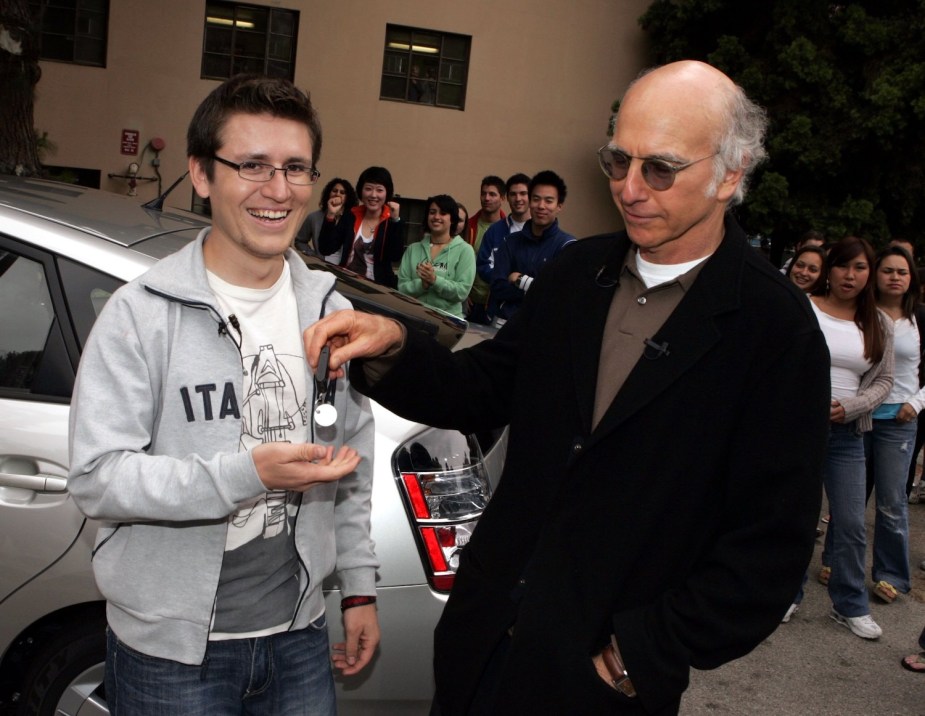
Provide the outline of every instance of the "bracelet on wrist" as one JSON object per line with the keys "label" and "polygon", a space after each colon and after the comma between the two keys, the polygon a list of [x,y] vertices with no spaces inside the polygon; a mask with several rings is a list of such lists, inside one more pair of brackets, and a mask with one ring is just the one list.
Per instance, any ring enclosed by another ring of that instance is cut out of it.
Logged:
{"label": "bracelet on wrist", "polygon": [[351,608],[359,606],[363,606],[376,603],[378,597],[374,596],[356,595],[357,596],[346,597],[341,600],[341,611],[343,612]]}

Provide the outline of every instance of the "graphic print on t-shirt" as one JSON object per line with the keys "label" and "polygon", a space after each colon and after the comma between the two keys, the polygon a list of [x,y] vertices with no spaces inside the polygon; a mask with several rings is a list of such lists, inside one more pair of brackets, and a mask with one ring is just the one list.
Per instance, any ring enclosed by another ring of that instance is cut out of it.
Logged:
{"label": "graphic print on t-shirt", "polygon": [[[293,524],[300,493],[277,490],[267,492],[240,507],[230,518],[213,631],[228,634],[269,630],[290,619],[298,596],[298,561],[292,537]],[[244,356],[243,363],[246,369],[243,388],[241,450],[251,449],[263,442],[301,442],[306,440],[308,420],[305,381],[293,381],[293,375],[304,376],[304,356],[277,352],[273,344],[259,345],[257,354]]]}

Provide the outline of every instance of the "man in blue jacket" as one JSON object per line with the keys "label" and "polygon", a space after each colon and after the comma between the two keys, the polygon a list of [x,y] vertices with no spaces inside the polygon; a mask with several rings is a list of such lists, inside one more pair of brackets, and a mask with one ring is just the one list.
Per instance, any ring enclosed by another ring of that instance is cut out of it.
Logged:
{"label": "man in blue jacket", "polygon": [[544,170],[535,175],[529,182],[530,212],[531,217],[520,231],[510,234],[501,244],[496,252],[491,284],[491,298],[495,311],[495,324],[501,325],[516,313],[532,283],[547,262],[557,256],[564,247],[576,240],[574,236],[560,229],[557,217],[561,211],[566,197],[567,187],[561,177],[552,171]]}
{"label": "man in blue jacket", "polygon": [[[505,182],[507,202],[510,208],[510,214],[501,218],[489,227],[482,240],[476,259],[476,268],[478,277],[490,286],[495,262],[495,255],[508,235],[522,230],[526,221],[530,219],[530,195],[529,191],[530,177],[523,173],[515,173]],[[489,294],[488,311],[489,318],[493,318],[496,310],[496,300]]]}

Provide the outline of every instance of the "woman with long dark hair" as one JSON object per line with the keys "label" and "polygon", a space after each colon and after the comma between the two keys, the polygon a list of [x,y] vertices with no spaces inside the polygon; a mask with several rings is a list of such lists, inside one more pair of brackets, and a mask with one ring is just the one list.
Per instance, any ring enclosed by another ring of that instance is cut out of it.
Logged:
{"label": "woman with long dark hair", "polygon": [[825,253],[821,247],[814,245],[806,245],[797,250],[787,268],[786,275],[796,286],[809,295],[815,295],[823,290],[825,286]]}
{"label": "woman with long dark hair", "polygon": [[830,415],[830,429],[824,476],[831,517],[825,540],[820,581],[826,582],[833,606],[829,616],[861,638],[877,639],[883,631],[871,617],[865,575],[866,531],[864,522],[866,477],[863,435],[872,429],[872,412],[888,396],[893,384],[893,323],[877,308],[872,277],[874,254],[869,242],[856,237],[846,237],[834,244],[826,257],[827,285],[822,295],[811,297],[811,303],[829,348],[832,397]]}
{"label": "woman with long dark hair", "polygon": [[875,293],[878,306],[892,321],[894,340],[894,379],[892,388],[885,401],[873,411],[873,429],[864,435],[867,461],[867,496],[876,491],[876,509],[874,535],[872,576],[874,583],[873,593],[887,604],[893,602],[899,593],[907,593],[911,587],[909,556],[908,502],[906,490],[907,476],[914,451],[919,413],[925,405],[925,391],[922,387],[921,334],[916,315],[920,287],[912,258],[903,247],[891,246],[879,252],[875,265]]}
{"label": "woman with long dark hair", "polygon": [[326,223],[322,228],[319,243],[320,252],[325,256],[340,252],[339,264],[377,283],[393,288],[397,288],[397,278],[391,264],[400,260],[404,248],[399,225],[399,204],[394,201],[394,188],[391,174],[386,168],[374,166],[363,170],[357,182],[359,205],[348,212],[333,226]]}
{"label": "woman with long dark hair", "polygon": [[[322,228],[325,222],[330,222],[332,229],[345,213],[349,213],[358,203],[356,193],[351,183],[345,179],[336,176],[328,182],[323,189],[319,203],[319,209],[309,214],[295,237],[295,247],[304,253],[322,256],[319,246],[319,241]],[[340,256],[340,252],[336,250],[333,254],[323,257],[327,262],[338,263]]]}

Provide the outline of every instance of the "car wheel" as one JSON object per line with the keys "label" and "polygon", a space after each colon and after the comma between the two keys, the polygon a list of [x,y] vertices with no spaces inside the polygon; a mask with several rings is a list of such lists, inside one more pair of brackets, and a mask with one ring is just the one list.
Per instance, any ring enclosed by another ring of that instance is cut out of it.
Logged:
{"label": "car wheel", "polygon": [[109,713],[102,694],[106,647],[105,620],[92,619],[61,630],[49,631],[43,640],[37,639],[36,649],[30,656],[30,665],[26,673],[20,698],[18,713],[22,716],[102,716]]}

